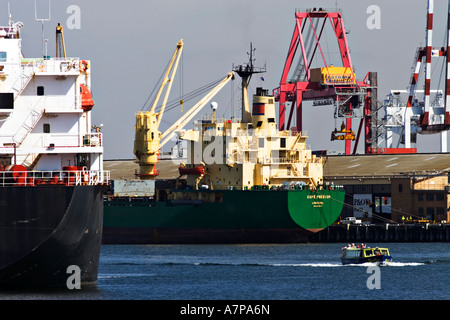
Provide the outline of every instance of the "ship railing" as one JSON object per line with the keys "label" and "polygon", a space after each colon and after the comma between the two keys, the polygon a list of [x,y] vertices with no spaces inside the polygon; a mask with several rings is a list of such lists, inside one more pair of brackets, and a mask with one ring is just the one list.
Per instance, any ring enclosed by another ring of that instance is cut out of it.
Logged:
{"label": "ship railing", "polygon": [[30,59],[22,59],[21,64],[23,69],[32,68],[33,72],[52,73],[74,73],[78,74],[80,67],[80,58],[53,58],[49,59],[37,58],[32,58]]}
{"label": "ship railing", "polygon": [[[103,138],[102,133],[92,133],[83,135],[62,133],[61,134],[55,133],[31,133],[26,140],[26,144],[25,147],[30,148],[44,148],[75,147],[103,147]],[[0,138],[0,149],[6,148],[5,144],[15,142],[13,135],[5,136],[1,135]],[[16,142],[16,146],[20,145]]]}
{"label": "ship railing", "polygon": [[42,171],[0,171],[0,187],[17,186],[28,186],[51,185],[65,185],[69,186],[88,185],[108,185],[110,182],[110,171],[98,170],[87,170],[83,169],[79,170],[64,170]]}
{"label": "ship railing", "polygon": [[308,135],[307,131],[298,131],[295,129],[289,129],[291,130],[281,131],[279,132],[280,136],[295,136],[299,135],[303,137],[307,137]]}
{"label": "ship railing", "polygon": [[[294,159],[287,157],[277,157],[279,158],[271,157],[265,157],[262,159],[262,163],[284,164],[295,163],[304,163],[306,161],[302,160],[298,159]],[[318,158],[317,157],[308,159],[307,158],[306,162],[315,163],[319,163],[321,162],[321,158]]]}
{"label": "ship railing", "polygon": [[95,133],[85,134],[83,137],[83,146],[88,147],[98,147],[102,146],[103,141],[102,140],[102,133],[98,132],[99,133]]}

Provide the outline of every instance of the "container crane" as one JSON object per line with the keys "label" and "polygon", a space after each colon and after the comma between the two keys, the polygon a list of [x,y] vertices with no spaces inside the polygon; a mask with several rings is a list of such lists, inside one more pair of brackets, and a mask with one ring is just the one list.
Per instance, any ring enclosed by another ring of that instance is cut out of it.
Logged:
{"label": "container crane", "polygon": [[[139,112],[136,116],[134,151],[139,167],[139,173],[135,174],[142,180],[148,180],[153,179],[159,174],[156,165],[159,161],[159,153],[161,149],[177,132],[182,136],[184,134],[180,131],[230,80],[234,79],[234,72],[231,72],[199,101],[163,133],[158,130],[163,116],[169,95],[183,49],[183,40],[181,39],[178,43],[167,70],[165,74],[150,111],[144,112]],[[156,112],[156,107],[164,88],[168,84],[160,110]]]}
{"label": "container crane", "polygon": [[[372,129],[371,125],[376,98],[376,73],[368,73],[364,81],[357,81],[354,72],[347,41],[344,23],[340,12],[328,11],[321,8],[314,8],[310,10],[295,12],[296,22],[280,82],[280,86],[272,92],[279,104],[279,130],[290,129],[294,111],[296,111],[296,131],[302,131],[302,103],[307,100],[312,101],[314,106],[334,104],[335,110],[335,118],[344,119],[344,126],[339,130],[335,129],[332,134],[332,140],[345,140],[345,154],[351,154],[351,141],[356,139],[353,153],[355,153],[362,128],[362,123],[366,123],[365,129],[366,139],[365,153],[371,153],[372,143],[371,133]],[[320,42],[323,35],[325,26],[329,22],[336,38],[342,67],[335,67],[327,62]],[[357,136],[352,129],[352,118],[358,117],[355,112],[362,107],[364,111],[361,120]],[[315,56],[320,54],[323,62],[323,68],[312,68]],[[293,65],[294,61],[298,48],[300,52],[296,68]],[[287,117],[286,102],[291,102],[291,109]],[[293,76],[288,79],[289,74]]]}
{"label": "container crane", "polygon": [[[412,144],[416,143],[416,138],[417,134],[441,134],[441,152],[447,152],[447,132],[450,128],[450,57],[449,53],[450,43],[450,0],[448,2],[448,11],[446,37],[447,45],[442,47],[433,47],[432,43],[434,4],[434,0],[427,0],[427,7],[426,34],[426,46],[417,48],[409,84],[409,91],[399,90],[392,90],[383,104],[386,116],[382,127],[380,131],[385,134],[386,148],[378,148],[381,150],[396,150],[404,153],[409,151],[416,152],[417,148],[412,148]],[[438,58],[445,58],[446,65],[445,69],[446,79],[444,90],[431,90],[431,61]],[[400,137],[397,145],[404,144],[404,148],[394,148],[393,133],[397,133]],[[419,78],[424,78],[424,90],[418,89]],[[409,94],[405,104],[401,96],[402,94]],[[435,98],[431,99],[431,93],[435,93]],[[423,100],[418,98],[418,95],[423,95]]]}

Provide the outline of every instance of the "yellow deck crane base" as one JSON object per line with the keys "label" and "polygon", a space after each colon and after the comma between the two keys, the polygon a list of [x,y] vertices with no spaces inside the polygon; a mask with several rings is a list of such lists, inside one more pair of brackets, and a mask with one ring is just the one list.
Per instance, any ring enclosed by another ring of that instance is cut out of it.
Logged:
{"label": "yellow deck crane base", "polygon": [[[221,90],[230,80],[234,79],[234,73],[230,72],[219,84],[210,91],[196,104],[191,108],[169,128],[163,133],[159,132],[159,128],[176,71],[183,47],[183,42],[181,39],[174,53],[171,61],[156,97],[151,110],[147,112],[139,112],[136,116],[134,151],[137,163],[139,164],[139,171],[136,175],[142,180],[154,179],[159,174],[156,165],[159,160],[159,153],[161,148],[179,131]],[[154,111],[165,84],[169,84],[161,108],[159,112]],[[172,73],[169,79],[169,74],[172,69]]]}

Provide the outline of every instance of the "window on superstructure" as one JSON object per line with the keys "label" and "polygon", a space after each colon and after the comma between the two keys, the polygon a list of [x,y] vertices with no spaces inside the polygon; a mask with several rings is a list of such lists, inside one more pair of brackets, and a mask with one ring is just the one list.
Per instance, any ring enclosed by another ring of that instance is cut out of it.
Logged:
{"label": "window on superstructure", "polygon": [[280,138],[280,148],[285,148],[286,146],[286,138]]}
{"label": "window on superstructure", "polygon": [[0,93],[0,109],[13,109],[14,107],[14,95],[15,94],[7,92],[9,93]]}
{"label": "window on superstructure", "polygon": [[50,133],[50,124],[48,123],[44,123],[43,126],[43,132],[46,133]]}
{"label": "window on superstructure", "polygon": [[6,62],[7,60],[7,52],[0,52],[0,62]]}
{"label": "window on superstructure", "polygon": [[44,87],[42,86],[38,86],[37,89],[37,95],[39,96],[43,96],[44,94]]}

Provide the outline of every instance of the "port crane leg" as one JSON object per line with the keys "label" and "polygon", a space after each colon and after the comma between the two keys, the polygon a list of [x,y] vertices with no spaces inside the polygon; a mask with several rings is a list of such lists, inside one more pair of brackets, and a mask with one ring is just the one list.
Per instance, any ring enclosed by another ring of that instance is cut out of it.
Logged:
{"label": "port crane leg", "polygon": [[[446,56],[447,60],[446,69],[446,79],[445,90],[446,94],[445,105],[445,114],[444,119],[445,129],[450,129],[450,53],[450,0],[448,2],[448,10],[447,27],[448,25],[447,32],[447,51]],[[447,143],[445,140],[445,149],[447,149]],[[442,141],[442,146],[444,145],[444,141]],[[441,134],[446,134],[446,130],[445,132]],[[444,138],[442,139],[446,139],[446,137]]]}
{"label": "port crane leg", "polygon": [[[345,153],[346,155],[350,155],[351,153],[351,141],[350,139],[346,139],[345,142]],[[346,129],[350,131],[351,131],[352,125],[352,120],[350,117],[346,119]],[[346,135],[351,135],[351,133],[349,132],[347,132]]]}
{"label": "port crane leg", "polygon": [[301,132],[303,128],[302,123],[302,102],[303,98],[302,96],[303,90],[297,90],[296,109],[296,121],[297,131],[300,132]]}
{"label": "port crane leg", "polygon": [[[428,0],[427,26],[426,39],[426,54],[425,77],[425,89],[424,112],[421,124],[425,130],[430,122],[429,120],[431,103],[430,102],[430,95],[431,73],[432,44],[433,18],[434,0]],[[407,137],[405,136],[405,142]]]}
{"label": "port crane leg", "polygon": [[285,129],[285,121],[286,105],[285,107],[286,99],[286,94],[285,92],[281,92],[280,94],[279,103],[279,130],[282,131]]}

